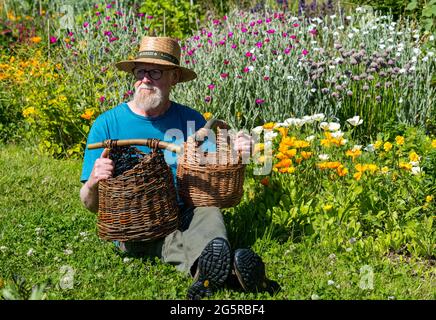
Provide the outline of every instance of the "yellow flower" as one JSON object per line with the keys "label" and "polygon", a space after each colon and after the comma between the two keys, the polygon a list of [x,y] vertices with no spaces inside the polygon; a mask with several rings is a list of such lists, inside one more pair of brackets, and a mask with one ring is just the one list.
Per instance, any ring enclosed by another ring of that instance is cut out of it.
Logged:
{"label": "yellow flower", "polygon": [[409,163],[400,162],[399,164],[399,168],[402,169],[404,169],[410,171],[412,169],[412,165]]}
{"label": "yellow flower", "polygon": [[255,154],[264,150],[264,143],[259,143],[255,144],[253,153]]}
{"label": "yellow flower", "polygon": [[379,149],[383,144],[383,142],[379,140],[377,140],[374,144],[374,148],[377,149]]}
{"label": "yellow flower", "polygon": [[389,168],[386,166],[384,166],[381,170],[381,171],[383,174],[387,174],[389,172]]}
{"label": "yellow flower", "polygon": [[24,109],[22,113],[24,117],[28,117],[34,114],[36,114],[36,111],[34,107],[29,107],[25,109]]}
{"label": "yellow flower", "polygon": [[287,168],[291,166],[292,166],[292,160],[290,159],[284,159],[282,160],[273,166],[276,168]]}
{"label": "yellow flower", "polygon": [[265,123],[263,126],[264,129],[273,129],[275,124],[274,122],[267,122],[269,123]]}
{"label": "yellow flower", "polygon": [[95,111],[90,109],[86,109],[85,111],[80,117],[86,120],[90,120],[94,114],[95,112]]}
{"label": "yellow flower", "polygon": [[368,169],[371,173],[375,173],[378,169],[378,166],[374,164],[368,164],[367,167],[367,171]]}
{"label": "yellow flower", "polygon": [[396,136],[395,140],[397,144],[398,145],[402,145],[404,144],[405,138],[402,136]]}
{"label": "yellow flower", "polygon": [[36,36],[29,39],[34,43],[38,43],[41,42],[42,38],[38,36]]}
{"label": "yellow flower", "polygon": [[332,209],[333,207],[333,206],[329,204],[327,205],[323,205],[323,207],[322,207],[324,211],[328,211]]}
{"label": "yellow flower", "polygon": [[297,149],[291,149],[287,151],[286,152],[285,154],[289,157],[294,157],[297,153]]}
{"label": "yellow flower", "polygon": [[420,159],[420,158],[416,152],[412,151],[409,155],[409,157],[410,161],[414,162],[418,162]]}
{"label": "yellow flower", "polygon": [[358,172],[354,174],[353,177],[355,180],[359,181],[361,178],[363,173],[362,172]]}
{"label": "yellow flower", "polygon": [[212,118],[212,113],[208,112],[204,112],[206,113],[203,113],[203,116],[207,122],[209,120]]}
{"label": "yellow flower", "polygon": [[393,145],[389,142],[384,143],[384,147],[383,145],[385,151],[388,152],[392,149]]}
{"label": "yellow flower", "polygon": [[436,148],[436,139],[433,139],[431,144],[433,148]]}
{"label": "yellow flower", "polygon": [[429,203],[433,200],[433,196],[432,195],[428,195],[427,197],[426,195],[426,202]]}

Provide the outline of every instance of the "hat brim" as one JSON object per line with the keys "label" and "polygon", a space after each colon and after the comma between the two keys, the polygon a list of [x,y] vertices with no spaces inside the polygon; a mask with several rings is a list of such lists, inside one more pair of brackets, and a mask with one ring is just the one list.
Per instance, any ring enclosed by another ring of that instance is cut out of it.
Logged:
{"label": "hat brim", "polygon": [[169,66],[176,67],[181,70],[181,77],[179,82],[185,82],[193,80],[197,78],[197,74],[192,70],[169,62],[158,59],[146,58],[137,58],[139,59],[131,60],[121,61],[115,64],[115,65],[119,70],[124,71],[129,73],[133,73],[133,69],[137,66],[138,63],[147,63],[165,66]]}

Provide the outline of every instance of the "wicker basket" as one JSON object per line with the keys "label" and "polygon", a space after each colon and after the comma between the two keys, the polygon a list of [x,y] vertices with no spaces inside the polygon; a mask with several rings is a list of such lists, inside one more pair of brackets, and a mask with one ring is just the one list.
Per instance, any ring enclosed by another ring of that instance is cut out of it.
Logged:
{"label": "wicker basket", "polygon": [[171,171],[164,159],[162,151],[157,149],[158,140],[154,140],[151,154],[145,154],[133,147],[118,147],[114,146],[115,141],[106,141],[110,146],[109,157],[113,159],[115,155],[123,154],[123,161],[136,160],[137,164],[132,168],[118,175],[115,172],[114,177],[99,182],[98,233],[101,238],[107,240],[117,240],[121,241],[136,240],[148,241],[163,237],[178,229],[178,210],[175,187]]}
{"label": "wicker basket", "polygon": [[216,136],[216,152],[212,152],[206,153],[201,150],[201,145],[194,138],[190,137],[184,145],[184,154],[178,159],[177,176],[177,180],[179,195],[185,203],[196,207],[205,206],[213,206],[221,208],[231,207],[237,205],[241,200],[243,193],[243,186],[245,174],[245,165],[241,163],[240,153],[236,153],[229,148],[229,139],[218,126]]}

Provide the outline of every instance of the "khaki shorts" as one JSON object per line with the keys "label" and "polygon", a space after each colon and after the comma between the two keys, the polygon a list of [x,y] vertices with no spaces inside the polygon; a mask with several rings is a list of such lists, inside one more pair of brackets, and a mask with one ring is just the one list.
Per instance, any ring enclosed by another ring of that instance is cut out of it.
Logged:
{"label": "khaki shorts", "polygon": [[164,262],[174,265],[179,271],[189,274],[193,265],[207,244],[213,239],[217,237],[221,237],[227,239],[227,234],[222,214],[218,207],[197,207],[195,208],[183,209],[181,215],[181,226],[175,231],[164,238],[152,241],[145,242],[141,241],[130,241],[122,243],[116,242],[116,245],[124,252],[136,256],[147,256],[151,258],[158,257]]}

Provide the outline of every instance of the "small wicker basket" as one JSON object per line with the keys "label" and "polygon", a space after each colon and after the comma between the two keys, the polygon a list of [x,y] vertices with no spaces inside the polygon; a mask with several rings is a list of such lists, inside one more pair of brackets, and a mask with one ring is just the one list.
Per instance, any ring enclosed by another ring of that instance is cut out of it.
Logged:
{"label": "small wicker basket", "polygon": [[241,200],[243,193],[243,186],[245,174],[245,165],[241,163],[241,159],[240,154],[235,152],[230,148],[229,138],[218,126],[216,136],[216,152],[202,152],[201,145],[194,137],[189,137],[184,145],[184,154],[178,159],[177,176],[177,181],[179,193],[184,202],[195,207],[206,206],[213,206],[221,208],[227,208],[237,205]]}
{"label": "small wicker basket", "polygon": [[152,240],[166,236],[178,228],[178,210],[175,187],[170,169],[165,161],[162,151],[157,149],[158,141],[151,142],[153,151],[149,154],[145,154],[136,148],[116,147],[116,140],[105,142],[110,145],[109,157],[113,158],[118,154],[122,154],[123,165],[131,159],[135,159],[138,163],[133,167],[114,177],[99,182],[99,191],[98,230],[99,237],[106,240],[126,241],[131,240]]}

